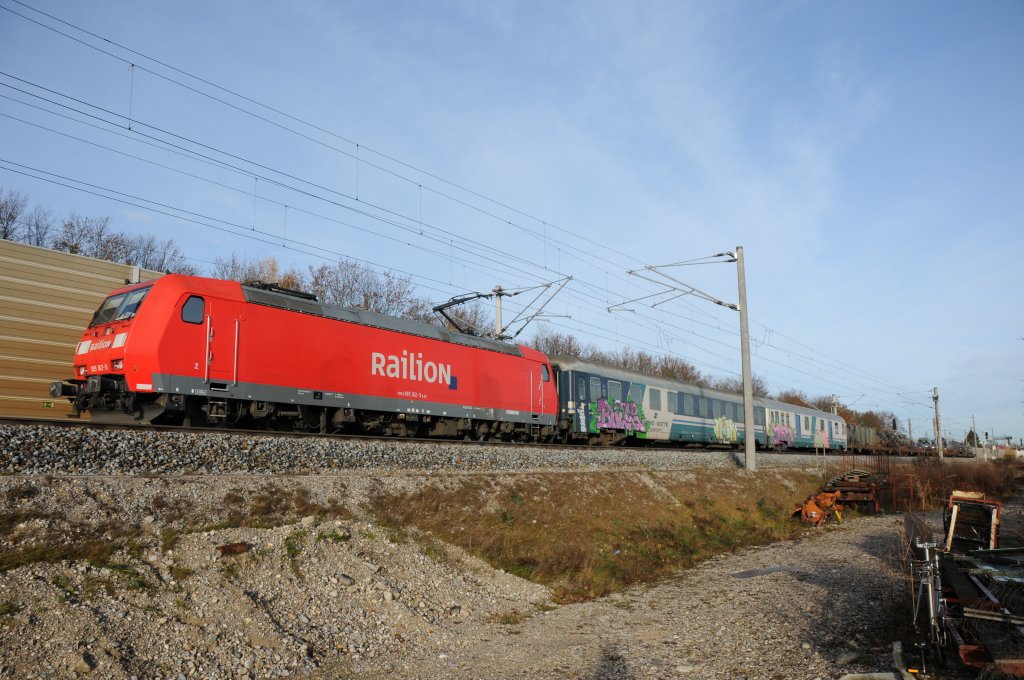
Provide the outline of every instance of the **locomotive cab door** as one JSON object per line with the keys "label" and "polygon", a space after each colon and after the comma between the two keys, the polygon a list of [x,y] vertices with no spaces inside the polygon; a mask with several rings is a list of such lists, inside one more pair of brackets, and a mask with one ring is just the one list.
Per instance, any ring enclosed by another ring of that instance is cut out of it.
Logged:
{"label": "locomotive cab door", "polygon": [[219,392],[228,392],[238,384],[238,356],[240,324],[233,309],[234,305],[228,301],[208,298],[207,303],[205,323],[206,343],[205,342],[206,366],[205,378],[212,394]]}

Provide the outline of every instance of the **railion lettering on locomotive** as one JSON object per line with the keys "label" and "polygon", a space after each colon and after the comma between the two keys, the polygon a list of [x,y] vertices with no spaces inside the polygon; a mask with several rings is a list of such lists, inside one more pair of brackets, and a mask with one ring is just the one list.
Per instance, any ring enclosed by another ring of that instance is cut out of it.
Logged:
{"label": "railion lettering on locomotive", "polygon": [[375,375],[412,381],[432,383],[450,386],[452,381],[452,368],[450,364],[446,364],[423,360],[423,354],[402,349],[401,355],[392,354],[386,355],[379,352],[371,352],[371,375]]}

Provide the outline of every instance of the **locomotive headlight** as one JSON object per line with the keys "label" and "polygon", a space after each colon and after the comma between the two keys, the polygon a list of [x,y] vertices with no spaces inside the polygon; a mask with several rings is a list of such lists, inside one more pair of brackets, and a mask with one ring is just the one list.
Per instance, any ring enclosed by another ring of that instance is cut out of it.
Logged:
{"label": "locomotive headlight", "polygon": [[83,376],[86,374],[86,368],[84,365],[78,367],[78,375]]}
{"label": "locomotive headlight", "polygon": [[114,370],[121,370],[123,367],[123,360],[121,359],[116,359],[118,360],[113,360],[112,364]]}

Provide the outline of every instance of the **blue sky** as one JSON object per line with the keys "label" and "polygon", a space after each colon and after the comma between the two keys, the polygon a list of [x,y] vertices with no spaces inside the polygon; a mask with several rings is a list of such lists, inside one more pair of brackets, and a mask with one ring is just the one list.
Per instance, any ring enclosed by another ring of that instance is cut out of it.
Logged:
{"label": "blue sky", "polygon": [[[624,345],[682,356],[713,376],[739,373],[736,313],[693,299],[609,314],[608,306],[653,290],[626,270],[707,256],[743,244],[746,253],[754,369],[774,389],[795,387],[814,395],[835,393],[853,407],[891,409],[923,435],[932,416],[930,389],[939,386],[945,428],[959,438],[975,414],[979,431],[1024,436],[1024,349],[1019,267],[1024,255],[1024,92],[1024,5],[1018,2],[779,2],[501,2],[252,2],[86,3],[25,0],[71,27],[9,0],[0,5],[111,52],[104,54],[0,9],[0,158],[221,220],[222,232],[12,172],[0,169],[0,186],[21,191],[59,214],[111,215],[115,228],[174,237],[201,268],[216,256],[275,256],[284,264],[320,263],[299,242],[413,275],[422,295],[439,302],[461,292],[534,285],[569,274],[575,279],[551,305],[551,326],[610,349]],[[736,298],[735,270],[730,264],[675,269],[678,278],[729,301]],[[220,167],[142,144],[156,137],[221,160]],[[103,126],[107,132],[14,102],[11,97]],[[279,110],[271,111],[166,67],[173,67]],[[39,95],[109,121],[102,123],[31,95]],[[251,111],[301,133],[284,130],[238,110]],[[85,29],[141,54],[98,40],[77,30]],[[221,99],[230,107],[160,76]],[[116,154],[98,144],[151,161]]]}

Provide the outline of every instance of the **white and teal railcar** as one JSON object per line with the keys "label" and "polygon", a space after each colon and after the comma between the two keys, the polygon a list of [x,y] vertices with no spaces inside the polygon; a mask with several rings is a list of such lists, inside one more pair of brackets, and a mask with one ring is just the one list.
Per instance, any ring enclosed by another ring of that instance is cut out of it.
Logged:
{"label": "white and teal railcar", "polygon": [[[569,356],[550,356],[557,375],[560,409],[560,430],[567,440],[586,441],[591,443],[622,444],[632,441],[674,442],[679,444],[741,446],[745,440],[742,397],[735,394],[588,362]],[[845,424],[841,417],[813,409],[765,399],[754,399],[754,437],[762,449],[845,449]]]}

